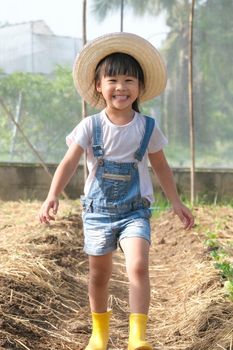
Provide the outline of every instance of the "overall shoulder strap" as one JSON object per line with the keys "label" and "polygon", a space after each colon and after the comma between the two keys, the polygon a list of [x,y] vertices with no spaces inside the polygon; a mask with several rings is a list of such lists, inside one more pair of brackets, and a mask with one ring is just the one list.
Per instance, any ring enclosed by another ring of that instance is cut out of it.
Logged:
{"label": "overall shoulder strap", "polygon": [[91,115],[93,134],[93,146],[92,144],[93,153],[95,157],[99,158],[103,157],[104,153],[103,146],[102,133],[102,129],[100,117],[100,114],[96,114],[92,116]]}
{"label": "overall shoulder strap", "polygon": [[138,149],[135,153],[135,158],[139,161],[141,161],[145,153],[149,143],[151,135],[154,129],[155,124],[155,120],[153,118],[146,116],[144,116],[146,120],[145,127],[145,131],[140,145]]}

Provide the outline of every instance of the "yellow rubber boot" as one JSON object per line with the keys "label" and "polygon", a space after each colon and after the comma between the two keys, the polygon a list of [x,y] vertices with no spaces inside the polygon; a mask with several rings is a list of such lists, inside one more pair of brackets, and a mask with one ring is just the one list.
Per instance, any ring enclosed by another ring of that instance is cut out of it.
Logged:
{"label": "yellow rubber boot", "polygon": [[85,350],[106,350],[109,338],[109,326],[110,320],[111,310],[104,313],[92,313],[92,334],[88,344]]}
{"label": "yellow rubber boot", "polygon": [[145,341],[147,320],[148,318],[146,314],[144,314],[134,313],[130,315],[129,324],[129,337],[128,350],[137,350],[141,349],[148,350],[152,350],[152,349],[151,345],[147,342]]}

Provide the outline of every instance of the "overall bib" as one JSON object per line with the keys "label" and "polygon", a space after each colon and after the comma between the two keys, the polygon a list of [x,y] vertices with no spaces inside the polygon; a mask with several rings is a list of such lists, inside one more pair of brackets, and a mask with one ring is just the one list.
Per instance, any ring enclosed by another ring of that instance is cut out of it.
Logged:
{"label": "overall bib", "polygon": [[[129,221],[132,227],[132,222],[138,219],[145,219],[148,224],[151,215],[149,207],[150,203],[147,199],[142,197],[140,191],[140,184],[138,168],[138,162],[141,161],[147,149],[148,145],[155,123],[154,119],[146,116],[145,131],[139,147],[134,154],[135,162],[115,162],[104,159],[104,152],[102,132],[102,128],[99,114],[92,116],[93,136],[93,154],[97,159],[98,164],[95,177],[90,187],[89,194],[85,197],[81,197],[83,208],[83,217],[85,241],[84,250],[91,255],[103,255],[117,248],[117,240],[124,238],[124,229],[126,228]],[[132,236],[142,236],[136,233]],[[138,231],[135,228],[134,232]]]}

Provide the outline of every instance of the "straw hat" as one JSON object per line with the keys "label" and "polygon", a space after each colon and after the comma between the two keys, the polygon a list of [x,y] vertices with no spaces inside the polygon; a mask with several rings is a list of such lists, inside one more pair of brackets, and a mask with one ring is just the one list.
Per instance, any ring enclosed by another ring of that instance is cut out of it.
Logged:
{"label": "straw hat", "polygon": [[101,95],[96,92],[94,80],[96,66],[97,66],[101,59],[115,52],[120,52],[128,54],[134,57],[140,65],[144,73],[145,87],[140,96],[140,101],[143,102],[149,100],[162,93],[165,88],[167,79],[166,69],[163,59],[153,45],[143,38],[134,34],[121,32],[119,33],[113,33],[101,36],[87,43],[76,59],[73,68],[73,77],[75,86],[78,92],[84,100],[92,106],[100,109],[105,107],[105,102]]}

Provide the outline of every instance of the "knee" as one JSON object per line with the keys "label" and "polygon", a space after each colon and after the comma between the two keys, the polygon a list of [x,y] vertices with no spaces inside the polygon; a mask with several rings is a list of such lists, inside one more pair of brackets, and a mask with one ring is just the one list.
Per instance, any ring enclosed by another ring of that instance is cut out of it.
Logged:
{"label": "knee", "polygon": [[129,265],[128,270],[129,278],[132,279],[136,278],[137,279],[142,279],[147,278],[149,274],[148,267],[148,263],[146,262],[142,259],[135,259],[135,261],[131,262],[130,267]]}
{"label": "knee", "polygon": [[108,284],[111,275],[111,271],[107,270],[109,269],[100,268],[102,269],[95,268],[91,268],[89,272],[89,283],[97,287],[100,286],[100,287],[105,285]]}

